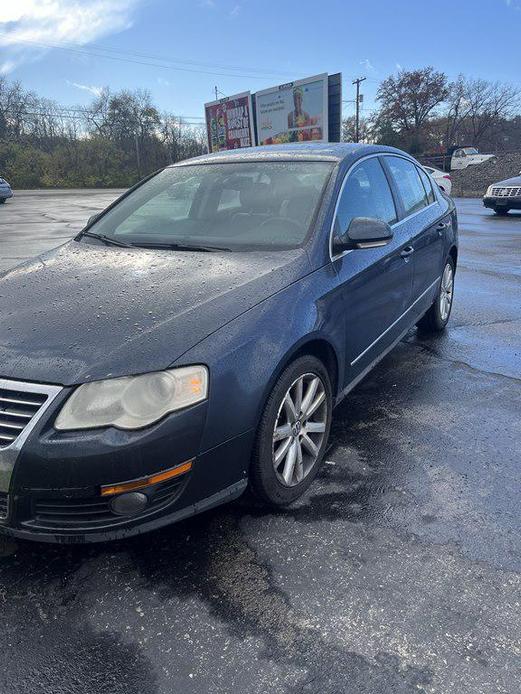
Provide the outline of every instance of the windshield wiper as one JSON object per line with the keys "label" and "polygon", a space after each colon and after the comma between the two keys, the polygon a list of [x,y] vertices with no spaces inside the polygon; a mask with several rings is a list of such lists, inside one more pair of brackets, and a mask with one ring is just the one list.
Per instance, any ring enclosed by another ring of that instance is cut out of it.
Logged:
{"label": "windshield wiper", "polygon": [[187,251],[204,252],[227,251],[231,251],[231,249],[227,247],[214,246],[194,245],[178,243],[168,243],[140,242],[133,245],[144,248],[151,249],[159,249],[174,250]]}
{"label": "windshield wiper", "polygon": [[122,247],[132,248],[134,245],[102,234],[98,234],[90,231],[81,231],[80,238],[84,236],[97,239],[103,242],[108,245],[112,245]]}

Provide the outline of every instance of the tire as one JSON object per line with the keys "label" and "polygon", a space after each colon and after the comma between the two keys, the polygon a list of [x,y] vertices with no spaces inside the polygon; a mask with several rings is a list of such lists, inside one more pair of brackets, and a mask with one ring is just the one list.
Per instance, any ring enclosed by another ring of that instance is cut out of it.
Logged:
{"label": "tire", "polygon": [[496,215],[501,216],[505,216],[508,214],[509,210],[508,208],[494,208],[494,211]]}
{"label": "tire", "polygon": [[6,199],[4,198],[0,198],[0,204],[4,204],[6,201]]}
{"label": "tire", "polygon": [[429,309],[417,323],[417,327],[422,331],[432,333],[440,332],[444,330],[449,320],[453,304],[455,265],[453,259],[449,256],[446,261],[435,300]]}
{"label": "tire", "polygon": [[[333,397],[330,377],[323,363],[312,355],[299,357],[285,369],[276,382],[266,402],[259,426],[250,471],[250,486],[255,495],[266,504],[277,507],[287,506],[300,497],[309,487],[319,471],[327,444],[331,423]],[[300,412],[305,409],[309,413],[307,417]],[[297,407],[300,393],[301,407]],[[316,450],[312,454],[311,443]],[[293,411],[298,408],[297,417]]]}

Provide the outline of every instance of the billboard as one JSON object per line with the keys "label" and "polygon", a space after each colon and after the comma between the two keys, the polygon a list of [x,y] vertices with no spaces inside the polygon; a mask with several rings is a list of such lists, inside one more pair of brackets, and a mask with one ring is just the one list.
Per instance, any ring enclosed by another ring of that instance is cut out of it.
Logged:
{"label": "billboard", "polygon": [[316,76],[292,82],[257,92],[255,96],[257,133],[258,144],[277,144],[289,142],[316,141],[328,142],[328,74],[322,74]]}
{"label": "billboard", "polygon": [[205,113],[209,153],[252,146],[255,144],[253,122],[251,92],[244,92],[239,94],[205,104]]}

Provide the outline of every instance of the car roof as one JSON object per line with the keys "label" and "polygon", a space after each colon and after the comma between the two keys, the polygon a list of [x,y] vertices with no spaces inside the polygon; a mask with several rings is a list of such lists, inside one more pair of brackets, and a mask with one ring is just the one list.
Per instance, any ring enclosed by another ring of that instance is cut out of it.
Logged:
{"label": "car roof", "polygon": [[171,165],[176,167],[210,163],[223,163],[257,161],[321,161],[340,162],[348,159],[354,161],[363,156],[373,153],[393,153],[408,156],[406,153],[394,148],[385,146],[349,143],[294,143],[290,144],[268,145],[219,152],[200,156]]}

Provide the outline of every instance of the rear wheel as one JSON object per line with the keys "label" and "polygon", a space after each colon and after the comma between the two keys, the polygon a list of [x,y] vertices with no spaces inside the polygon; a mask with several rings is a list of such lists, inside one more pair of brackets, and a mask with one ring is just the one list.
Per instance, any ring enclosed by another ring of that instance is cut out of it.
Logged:
{"label": "rear wheel", "polygon": [[332,390],[329,376],[322,362],[312,356],[303,356],[288,366],[280,376],[268,399],[260,423],[251,468],[250,483],[256,495],[265,502],[280,507],[290,504],[301,496],[311,484],[320,467],[326,447],[331,423],[332,403]]}
{"label": "rear wheel", "polygon": [[427,332],[438,332],[444,330],[449,320],[452,307],[454,292],[454,279],[455,267],[453,259],[449,257],[446,262],[442,275],[438,291],[435,300],[430,308],[417,324],[418,328]]}

